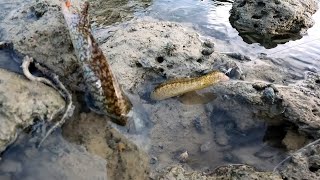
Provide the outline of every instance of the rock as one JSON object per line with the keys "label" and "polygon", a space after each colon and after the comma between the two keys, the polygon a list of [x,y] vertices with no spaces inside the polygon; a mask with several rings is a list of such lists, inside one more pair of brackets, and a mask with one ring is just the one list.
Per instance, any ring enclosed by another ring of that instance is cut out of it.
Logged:
{"label": "rock", "polygon": [[166,169],[155,179],[165,180],[170,179],[193,180],[214,180],[233,179],[260,180],[271,180],[269,179],[276,180],[282,180],[282,179],[279,175],[271,173],[272,172],[262,172],[256,171],[253,167],[244,165],[229,165],[227,166],[223,166],[216,169],[211,173],[205,173],[197,171],[188,171],[183,168],[184,167],[178,166],[174,166]]}
{"label": "rock", "polygon": [[241,79],[242,73],[241,69],[237,66],[233,68],[226,74],[231,78],[234,79],[239,79],[237,80]]}
{"label": "rock", "polygon": [[246,42],[253,43],[257,41],[268,48],[276,47],[277,43],[284,43],[292,39],[301,38],[300,34],[305,34],[308,28],[310,28],[314,23],[312,16],[318,8],[317,0],[279,0],[275,1],[261,0],[256,1],[252,0],[235,0],[231,10],[230,21],[233,27],[235,27]]}
{"label": "rock", "polygon": [[281,166],[279,171],[282,177],[288,179],[318,179],[320,176],[320,165],[319,167],[320,161],[319,157],[320,153],[320,145],[318,144],[316,145],[308,147],[310,148],[306,148],[301,152],[295,153],[290,160],[288,160],[282,167]]}
{"label": "rock", "polygon": [[178,156],[178,160],[182,163],[188,162],[187,161],[189,157],[189,155],[187,151],[185,151]]}
{"label": "rock", "polygon": [[282,141],[282,143],[286,146],[287,150],[297,150],[301,148],[305,143],[306,145],[306,140],[308,139],[304,136],[299,134],[298,133],[291,130],[289,131],[288,131],[286,135]]}
{"label": "rock", "polygon": [[263,100],[270,104],[273,104],[275,100],[275,93],[273,89],[274,88],[268,87],[264,89],[262,97]]}
{"label": "rock", "polygon": [[202,54],[206,56],[210,55],[215,51],[213,49],[205,48],[207,49],[203,49],[201,52]]}
{"label": "rock", "polygon": [[76,61],[76,57],[73,52],[72,44],[69,33],[65,24],[65,21],[60,9],[60,0],[54,0],[50,1],[42,0],[37,1],[33,0],[31,2],[23,4],[9,13],[3,21],[5,25],[1,26],[3,29],[3,39],[12,42],[14,45],[14,49],[20,53],[33,57],[36,61],[45,65],[61,77],[65,84],[78,90],[85,89],[81,83],[82,76],[78,68]]}
{"label": "rock", "polygon": [[[115,129],[111,127],[106,118],[93,113],[83,113],[79,114],[75,113],[73,117],[74,119],[67,122],[66,123],[63,128],[63,135],[70,141],[82,145],[86,148],[88,152],[96,155],[108,161],[107,167],[108,179],[147,179],[149,175],[150,158],[148,156],[140,147],[130,141],[122,134]],[[131,133],[129,137],[144,140],[140,137],[136,137]]]}
{"label": "rock", "polygon": [[240,53],[226,53],[226,55],[232,58],[242,61],[251,61],[251,58],[247,56]]}
{"label": "rock", "polygon": [[156,164],[158,162],[158,158],[154,156],[152,156],[150,160],[150,164]]}
{"label": "rock", "polygon": [[4,151],[6,147],[12,143],[17,138],[18,132],[29,126],[33,124],[35,118],[46,120],[46,117],[50,117],[54,114],[61,108],[63,108],[65,103],[58,92],[51,88],[43,84],[35,82],[31,82],[22,76],[0,69],[0,115],[1,119],[0,124],[0,152]]}

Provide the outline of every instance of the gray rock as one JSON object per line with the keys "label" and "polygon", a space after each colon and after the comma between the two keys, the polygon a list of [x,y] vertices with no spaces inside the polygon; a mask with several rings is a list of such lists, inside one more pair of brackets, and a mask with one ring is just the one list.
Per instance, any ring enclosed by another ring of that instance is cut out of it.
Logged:
{"label": "gray rock", "polygon": [[208,48],[206,48],[201,51],[201,53],[206,56],[207,56],[211,55],[214,51],[215,50]]}
{"label": "gray rock", "polygon": [[273,88],[269,87],[268,87],[264,89],[262,97],[263,100],[270,104],[273,104],[275,100],[275,93]]}
{"label": "gray rock", "polygon": [[284,43],[292,39],[296,39],[301,38],[300,34],[305,34],[308,28],[310,28],[314,23],[312,16],[318,8],[317,0],[279,0],[275,1],[263,0],[235,0],[231,10],[230,21],[233,27],[237,29],[245,41],[252,43],[259,42],[268,48],[275,47],[277,43]]}
{"label": "gray rock", "polygon": [[0,69],[0,106],[1,104],[0,113],[0,140],[0,152],[1,152],[16,139],[19,131],[33,124],[34,119],[39,118],[45,120],[45,117],[49,117],[56,113],[60,108],[64,107],[65,102],[61,97],[58,92],[51,88],[45,85],[40,83],[32,82],[21,76],[14,73],[9,72],[5,70]]}

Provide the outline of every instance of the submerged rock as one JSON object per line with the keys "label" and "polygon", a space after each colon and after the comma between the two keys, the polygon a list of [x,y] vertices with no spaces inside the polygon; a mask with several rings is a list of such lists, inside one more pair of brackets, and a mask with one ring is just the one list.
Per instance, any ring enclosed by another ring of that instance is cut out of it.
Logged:
{"label": "submerged rock", "polygon": [[268,48],[274,47],[280,43],[284,43],[292,39],[300,39],[302,34],[306,33],[307,29],[311,27],[314,23],[312,16],[318,8],[318,2],[315,0],[277,0],[273,1],[265,0],[235,0],[231,10],[230,21],[232,26],[236,28],[245,41],[249,43],[259,42],[264,46]]}
{"label": "submerged rock", "polygon": [[39,119],[46,120],[46,117],[50,117],[57,113],[59,109],[64,107],[65,101],[61,98],[60,94],[53,89],[41,83],[32,82],[21,76],[7,71],[0,68],[0,120],[0,152],[4,151],[6,147],[12,143],[16,138],[19,132],[25,128],[33,124],[35,119]]}

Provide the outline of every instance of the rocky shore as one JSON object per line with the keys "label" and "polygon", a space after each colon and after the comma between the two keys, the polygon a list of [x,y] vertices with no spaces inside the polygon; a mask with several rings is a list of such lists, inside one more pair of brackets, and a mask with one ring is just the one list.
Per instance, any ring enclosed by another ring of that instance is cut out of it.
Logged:
{"label": "rocky shore", "polygon": [[[2,40],[12,42],[14,51],[30,56],[59,75],[60,79],[72,91],[76,108],[74,115],[62,128],[62,136],[70,142],[83,146],[83,151],[67,143],[70,150],[62,151],[80,153],[82,159],[96,159],[99,163],[91,165],[90,174],[97,170],[100,178],[117,179],[280,179],[291,179],[305,177],[312,179],[320,175],[320,152],[318,143],[295,153],[274,172],[273,168],[286,157],[286,153],[295,151],[320,137],[320,72],[305,71],[305,74],[297,75],[290,70],[279,66],[270,58],[266,56],[255,58],[234,52],[221,54],[215,47],[215,42],[209,38],[203,38],[191,27],[172,22],[161,21],[146,17],[108,27],[102,25],[93,31],[107,57],[122,88],[132,101],[136,111],[147,116],[147,124],[139,134],[124,133],[109,122],[108,117],[99,116],[90,111],[84,102],[84,85],[73,51],[72,44],[61,13],[58,0],[51,1],[39,0],[22,6],[9,13],[1,24]],[[33,124],[36,118],[44,119],[53,115],[56,111],[64,106],[64,102],[58,93],[43,84],[31,82],[24,77],[5,70],[0,70],[0,116],[4,119],[0,125],[0,151],[9,152],[4,149],[15,140],[19,132]],[[154,101],[150,99],[150,93],[157,84],[173,78],[192,77],[202,75],[213,70],[218,70],[226,73],[232,80],[197,92],[162,101]],[[84,162],[70,153],[66,153],[72,160],[68,162],[57,160],[58,164],[66,165],[70,162]],[[308,28],[312,23],[306,20],[303,28]],[[101,21],[101,12],[93,15]],[[62,168],[56,169],[56,173],[67,171]],[[0,162],[0,168],[6,166],[4,155],[4,162]],[[222,164],[242,164],[222,166]],[[10,176],[16,175],[13,169]]]}

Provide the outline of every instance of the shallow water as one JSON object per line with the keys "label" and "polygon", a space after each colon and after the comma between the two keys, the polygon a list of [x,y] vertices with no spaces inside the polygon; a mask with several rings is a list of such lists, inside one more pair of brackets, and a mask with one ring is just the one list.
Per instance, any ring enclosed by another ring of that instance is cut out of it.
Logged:
{"label": "shallow water", "polygon": [[[253,128],[243,131],[239,130],[235,125],[235,118],[230,116],[228,112],[212,108],[216,104],[214,95],[211,95],[211,104],[199,98],[195,104],[188,102],[189,98],[185,99],[173,99],[173,101],[185,103],[181,106],[181,114],[176,115],[172,111],[172,117],[177,117],[180,119],[194,118],[193,128],[186,128],[185,124],[178,124],[176,130],[174,126],[169,132],[177,134],[168,134],[160,141],[165,141],[168,135],[175,144],[167,144],[172,146],[167,148],[165,153],[163,150],[152,150],[152,153],[157,154],[160,163],[165,162],[171,163],[176,155],[187,149],[191,158],[186,163],[193,168],[202,170],[215,168],[215,167],[229,163],[245,163],[253,165],[263,170],[271,169],[279,162],[283,159],[284,153],[282,149],[274,145],[270,146],[265,139],[268,135],[270,128],[262,121]],[[150,6],[145,10],[136,12],[136,16],[143,16],[147,15],[158,19],[191,24],[204,36],[215,39],[217,51],[224,52],[238,52],[257,57],[260,53],[264,53],[271,57],[275,57],[279,66],[291,68],[292,72],[301,74],[306,70],[314,69],[320,71],[320,33],[320,11],[314,15],[314,19],[317,20],[314,26],[308,30],[308,34],[298,40],[279,45],[275,48],[267,49],[257,43],[247,45],[238,34],[238,32],[229,24],[229,11],[232,5],[230,2],[224,2],[204,0],[154,0]],[[27,144],[22,144],[25,139],[14,144],[3,156],[3,160],[12,161],[24,162],[22,166],[27,169],[11,172],[10,176],[18,177],[22,177],[26,174],[31,175],[35,168],[28,169],[26,161],[33,161],[33,167],[42,166],[40,162],[56,158],[56,154],[51,152],[44,154],[41,150],[37,150]],[[19,65],[13,61],[13,53],[7,50],[0,50],[0,66],[15,72],[20,72]],[[4,0],[0,0],[0,21],[10,9],[19,5],[19,0],[9,3]],[[65,142],[61,140],[59,135],[53,135],[53,138],[58,138],[54,145],[63,148]],[[191,115],[195,109],[206,109],[204,118],[201,114]],[[206,144],[210,147],[208,151],[202,153],[199,147]],[[200,121],[196,118],[203,118],[202,121],[207,121],[209,126],[202,126]],[[32,159],[24,157],[24,152],[27,156],[29,150],[33,154]],[[225,136],[228,136],[227,144],[222,146]],[[162,107],[167,106],[166,102],[158,102]],[[43,174],[50,174],[47,168]],[[4,172],[0,165],[0,175]],[[34,153],[40,154],[34,157]],[[153,102],[147,102],[150,104],[154,105]]]}

